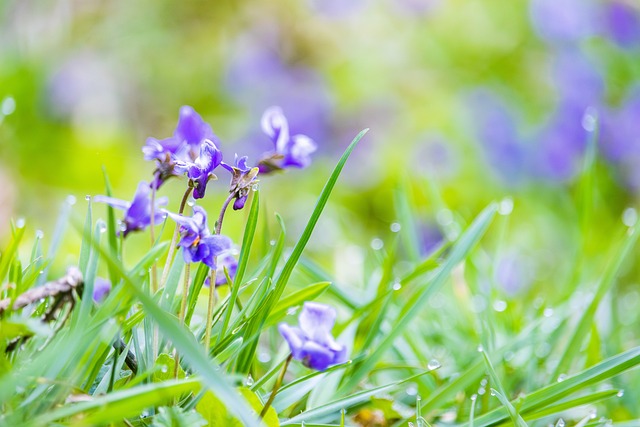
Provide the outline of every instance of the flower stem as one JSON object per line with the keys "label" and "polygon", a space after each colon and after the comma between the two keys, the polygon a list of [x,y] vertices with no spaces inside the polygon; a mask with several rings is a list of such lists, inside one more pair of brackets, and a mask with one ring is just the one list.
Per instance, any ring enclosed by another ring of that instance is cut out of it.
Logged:
{"label": "flower stem", "polygon": [[[190,273],[190,263],[187,263],[185,267],[184,279],[183,286],[183,294],[179,313],[179,317],[180,323],[184,324],[185,319],[187,302],[188,296]],[[174,350],[174,376],[177,380],[179,369],[179,355],[177,351],[178,350]]]}
{"label": "flower stem", "polygon": [[235,194],[231,192],[223,204],[219,217],[215,225],[215,234],[220,234],[225,213],[227,209],[230,202],[235,198]]}
{"label": "flower stem", "polygon": [[275,383],[270,396],[268,400],[265,404],[259,416],[262,420],[266,414],[272,403],[281,385],[285,375],[287,369],[289,364],[293,357],[291,353],[287,358],[279,375]]}
{"label": "flower stem", "polygon": [[[161,281],[161,286],[164,286],[167,279],[170,267],[172,263],[176,248],[176,244],[179,232],[179,226],[180,225],[176,224],[169,250],[163,271]],[[189,186],[186,191],[182,199],[178,214],[182,215],[184,211],[188,198],[194,188]]]}
{"label": "flower stem", "polygon": [[[152,246],[155,244],[155,211],[156,189],[155,180],[151,186],[150,209],[150,227],[149,225],[151,245]],[[158,289],[157,274],[157,266],[155,260],[151,267],[151,290],[152,294],[156,293]]]}
{"label": "flower stem", "polygon": [[207,354],[209,353],[209,350],[211,338],[211,332],[213,320],[213,309],[215,304],[216,298],[216,291],[215,287],[216,275],[216,269],[212,268],[210,275],[209,298],[208,303],[206,325],[204,343]]}

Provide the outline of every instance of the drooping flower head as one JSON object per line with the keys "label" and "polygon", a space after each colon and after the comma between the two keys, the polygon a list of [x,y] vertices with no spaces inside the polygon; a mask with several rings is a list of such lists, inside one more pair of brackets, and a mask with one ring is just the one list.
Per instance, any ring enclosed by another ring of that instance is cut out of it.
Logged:
{"label": "drooping flower head", "polygon": [[194,197],[199,198],[203,197],[206,186],[205,176],[209,178],[211,172],[222,162],[222,155],[218,148],[219,140],[210,127],[191,106],[183,106],[180,110],[178,123],[173,136],[160,140],[153,138],[148,138],[146,144],[142,150],[144,154],[145,160],[156,161],[156,168],[153,185],[157,190],[170,176],[177,176],[186,172],[195,185]]}
{"label": "drooping flower head", "polygon": [[299,318],[299,327],[292,327],[285,323],[281,323],[278,327],[279,331],[288,343],[294,359],[301,361],[308,367],[321,371],[332,365],[345,362],[347,357],[346,347],[336,342],[331,334],[331,330],[335,322],[336,312],[332,307],[322,304],[311,302],[305,302]]}
{"label": "drooping flower head", "polygon": [[177,245],[183,247],[183,256],[186,263],[202,262],[211,268],[216,268],[216,257],[230,250],[232,246],[231,239],[225,236],[219,235],[212,235],[207,226],[207,215],[203,208],[195,205],[193,216],[189,217],[169,213],[169,216],[177,222],[180,226],[181,239]]}
{"label": "drooping flower head", "polygon": [[317,149],[317,145],[312,139],[305,135],[299,134],[290,136],[288,122],[282,111],[279,107],[271,107],[265,111],[262,117],[261,124],[263,132],[270,138],[274,145],[274,150],[265,154],[259,163],[259,169],[260,173],[266,173],[291,167],[304,168],[310,164],[311,160],[311,154]]}
{"label": "drooping flower head", "polygon": [[258,181],[256,178],[259,172],[259,168],[255,167],[251,168],[247,166],[247,157],[245,156],[238,159],[236,155],[235,167],[222,162],[222,167],[230,171],[232,175],[229,192],[234,195],[235,199],[233,206],[233,210],[239,210],[243,208],[246,202],[250,190]]}
{"label": "drooping flower head", "polygon": [[106,279],[100,277],[96,277],[94,283],[93,295],[92,296],[94,301],[98,303],[102,302],[108,295],[111,290],[112,286],[110,281]]}
{"label": "drooping flower head", "polygon": [[[133,199],[131,202],[104,196],[96,196],[94,200],[97,202],[106,203],[115,208],[126,211],[123,221],[123,236],[126,237],[129,232],[142,230],[151,224],[151,205],[150,200],[151,190],[148,184],[144,181],[139,184]],[[154,223],[161,223],[165,217],[160,208],[168,203],[168,197],[162,197],[155,200],[154,219]]]}

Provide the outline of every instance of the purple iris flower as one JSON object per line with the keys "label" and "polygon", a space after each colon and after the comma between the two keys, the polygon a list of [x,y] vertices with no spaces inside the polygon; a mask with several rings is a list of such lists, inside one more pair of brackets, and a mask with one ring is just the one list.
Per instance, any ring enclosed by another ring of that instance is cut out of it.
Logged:
{"label": "purple iris flower", "polygon": [[629,3],[623,1],[615,0],[607,3],[605,7],[604,16],[605,21],[604,24],[606,33],[608,33],[614,43],[623,48],[628,48],[637,47],[640,42],[640,12]]}
{"label": "purple iris flower", "polygon": [[[97,196],[93,199],[97,202],[106,203],[115,208],[125,210],[125,215],[123,221],[124,225],[123,232],[125,238],[129,232],[142,230],[151,224],[151,205],[150,200],[151,190],[148,184],[144,181],[139,184],[133,199],[131,202],[104,196]],[[160,208],[168,203],[168,197],[162,197],[155,200],[154,213],[154,223],[161,223],[164,219],[164,214]]]}
{"label": "purple iris flower", "polygon": [[200,154],[193,162],[189,161],[175,160],[174,171],[179,174],[186,173],[194,188],[193,194],[195,199],[200,199],[204,197],[208,181],[214,175],[213,171],[222,161],[222,154],[211,140],[205,139],[200,146]]}
{"label": "purple iris flower", "polygon": [[339,364],[345,362],[347,357],[346,347],[336,342],[330,333],[335,321],[336,312],[332,307],[314,302],[305,302],[299,318],[299,327],[292,327],[285,323],[281,323],[278,327],[279,331],[288,343],[294,359],[301,361],[308,367],[321,371],[332,365]]}
{"label": "purple iris flower", "polygon": [[259,163],[259,169],[260,173],[267,173],[289,167],[305,168],[311,163],[311,155],[317,148],[316,144],[312,139],[305,135],[299,134],[291,136],[289,132],[289,127],[288,122],[282,111],[279,107],[270,107],[264,113],[261,122],[262,130],[272,141],[274,145],[274,151],[267,153]]}
{"label": "purple iris flower", "polygon": [[204,196],[204,191],[210,172],[218,166],[222,159],[222,155],[218,148],[219,140],[210,127],[191,106],[182,106],[180,110],[178,123],[173,136],[160,140],[153,138],[148,138],[146,144],[142,149],[145,159],[150,161],[155,160],[157,165],[154,184],[156,189],[160,187],[168,177],[180,175],[186,172],[196,185],[194,193],[194,198],[200,198]]}
{"label": "purple iris flower", "polygon": [[202,262],[211,268],[216,268],[216,257],[231,249],[232,243],[228,237],[220,235],[212,235],[207,226],[207,215],[203,208],[195,205],[193,216],[189,217],[169,213],[169,216],[177,222],[180,226],[181,239],[177,245],[183,247],[183,256],[186,263]]}
{"label": "purple iris flower", "polygon": [[94,282],[93,296],[93,300],[98,303],[103,301],[108,295],[111,290],[112,286],[110,281],[106,279],[97,276]]}
{"label": "purple iris flower", "polygon": [[246,202],[250,190],[258,181],[256,178],[259,172],[259,168],[256,167],[252,168],[247,166],[247,157],[245,156],[238,158],[236,157],[235,166],[231,166],[223,162],[220,165],[232,173],[229,193],[234,194],[235,200],[233,206],[233,210],[239,210],[243,208]]}

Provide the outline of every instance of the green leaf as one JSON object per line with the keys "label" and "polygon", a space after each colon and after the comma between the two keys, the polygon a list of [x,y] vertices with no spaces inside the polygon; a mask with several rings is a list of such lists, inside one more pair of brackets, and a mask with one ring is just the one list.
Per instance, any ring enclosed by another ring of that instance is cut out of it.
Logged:
{"label": "green leaf", "polygon": [[287,311],[293,307],[301,305],[306,301],[312,301],[327,290],[331,284],[330,282],[321,282],[312,284],[281,299],[276,305],[274,309],[266,321],[265,326],[269,326],[273,325],[282,319],[287,313]]}
{"label": "green leaf", "polygon": [[173,407],[162,407],[158,408],[158,413],[153,420],[152,427],[202,427],[208,424],[206,420],[197,412],[192,410],[190,411],[186,411],[182,408],[178,406]]}

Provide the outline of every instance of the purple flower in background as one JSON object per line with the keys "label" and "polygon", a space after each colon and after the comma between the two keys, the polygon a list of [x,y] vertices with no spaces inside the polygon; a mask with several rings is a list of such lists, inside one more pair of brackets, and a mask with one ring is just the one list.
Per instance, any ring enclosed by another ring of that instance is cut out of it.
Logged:
{"label": "purple flower in background", "polygon": [[222,161],[222,154],[211,140],[205,139],[200,146],[200,155],[192,162],[188,161],[176,160],[174,169],[178,174],[186,173],[191,182],[191,184],[194,188],[193,194],[195,199],[200,199],[204,197],[207,184],[210,178],[214,176],[213,171]]}
{"label": "purple flower in background", "polygon": [[170,213],[169,216],[177,222],[180,226],[181,239],[177,245],[183,247],[183,256],[186,263],[202,262],[211,268],[216,268],[216,257],[231,249],[232,243],[228,237],[220,235],[212,235],[207,226],[207,215],[203,208],[196,206],[193,209],[194,212],[192,217],[187,217]]}
{"label": "purple flower in background", "polygon": [[[153,185],[158,189],[168,177],[180,175],[185,172],[190,172],[193,166],[193,174],[198,180],[196,184],[206,188],[206,182],[202,185],[203,176],[205,167],[212,170],[219,165],[222,159],[222,154],[218,149],[219,141],[211,128],[191,106],[182,106],[180,110],[178,123],[173,136],[160,140],[151,137],[147,139],[146,145],[142,149],[145,159],[150,161],[155,160],[157,167]],[[204,194],[204,189],[200,191],[194,191],[194,194]]]}
{"label": "purple flower in background", "polygon": [[[142,230],[151,224],[151,204],[150,200],[151,190],[149,186],[146,182],[140,182],[137,189],[132,202],[122,200],[104,196],[96,196],[94,200],[97,202],[106,203],[115,208],[126,211],[123,221],[124,226],[123,231],[125,238],[129,232]],[[168,197],[162,197],[155,200],[154,219],[154,223],[161,223],[164,219],[164,215],[160,210],[160,206],[165,206],[168,202]]]}
{"label": "purple flower in background", "polygon": [[623,48],[628,48],[637,47],[640,42],[640,13],[637,8],[632,6],[630,2],[626,2],[617,0],[614,0],[607,3],[604,7],[604,29],[614,43]]}
{"label": "purple flower in background", "polygon": [[278,329],[289,345],[294,359],[302,362],[308,367],[321,371],[332,365],[345,362],[347,356],[346,347],[336,342],[330,333],[335,321],[336,312],[332,307],[317,303],[305,302],[299,318],[299,327],[292,327],[285,323],[279,324]]}
{"label": "purple flower in background", "polygon": [[586,56],[577,50],[568,49],[558,51],[554,57],[552,63],[552,83],[562,103],[572,105],[584,109],[591,106],[595,107],[600,104],[604,94],[605,89],[605,85],[602,73],[598,69],[598,65],[592,61]]}
{"label": "purple flower in background", "polygon": [[312,139],[305,135],[299,134],[290,136],[288,122],[282,111],[279,107],[271,107],[264,112],[261,122],[262,130],[272,141],[274,145],[274,151],[265,154],[258,166],[260,173],[267,173],[289,167],[305,168],[311,163],[311,155],[317,148],[316,144]]}
{"label": "purple flower in background", "polygon": [[246,165],[247,157],[245,156],[238,158],[236,157],[235,166],[231,166],[223,162],[221,167],[223,167],[232,173],[232,175],[229,192],[234,195],[235,199],[233,206],[233,210],[239,210],[243,208],[248,197],[248,194],[253,185],[257,184],[258,180],[256,178],[260,169],[256,167],[251,168]]}
{"label": "purple flower in background", "polygon": [[94,301],[98,303],[102,302],[108,295],[111,290],[112,286],[110,281],[106,279],[100,277],[96,277],[94,283],[93,295],[92,296]]}
{"label": "purple flower in background", "polygon": [[530,3],[530,17],[534,28],[538,36],[542,39],[550,43],[558,44],[576,42],[583,38],[595,35],[597,23],[598,8],[594,0],[532,0]]}
{"label": "purple flower in background", "polygon": [[[234,279],[237,271],[238,263],[237,259],[229,252],[224,253],[218,257],[217,261],[217,265],[215,285],[216,287],[228,284],[224,270],[225,268],[229,276],[232,280]],[[210,277],[206,277],[204,285],[208,287],[210,286]]]}

